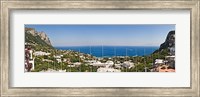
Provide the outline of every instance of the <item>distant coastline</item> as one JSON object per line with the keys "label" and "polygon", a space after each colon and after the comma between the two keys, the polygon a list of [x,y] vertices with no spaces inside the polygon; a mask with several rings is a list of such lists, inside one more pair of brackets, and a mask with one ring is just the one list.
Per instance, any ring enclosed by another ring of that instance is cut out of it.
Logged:
{"label": "distant coastline", "polygon": [[159,46],[56,46],[53,48],[55,48],[59,50],[71,50],[76,51],[81,53],[90,54],[96,57],[106,57],[123,56],[144,56],[152,54],[155,50],[159,49]]}

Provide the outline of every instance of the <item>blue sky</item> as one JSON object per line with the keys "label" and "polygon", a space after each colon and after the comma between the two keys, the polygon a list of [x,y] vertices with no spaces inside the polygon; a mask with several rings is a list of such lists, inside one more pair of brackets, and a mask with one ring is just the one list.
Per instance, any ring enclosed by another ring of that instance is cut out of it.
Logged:
{"label": "blue sky", "polygon": [[53,46],[96,46],[100,45],[119,46],[160,46],[160,44],[164,42],[169,31],[174,30],[175,30],[175,25],[173,24],[161,24],[157,25],[153,24],[145,25],[124,25],[126,24],[118,25],[113,25],[115,24],[109,25],[47,25],[43,24],[41,25],[37,25],[33,24],[35,25],[25,25],[25,27],[35,28],[37,32],[41,32],[42,31],[46,33],[50,39],[51,42]]}

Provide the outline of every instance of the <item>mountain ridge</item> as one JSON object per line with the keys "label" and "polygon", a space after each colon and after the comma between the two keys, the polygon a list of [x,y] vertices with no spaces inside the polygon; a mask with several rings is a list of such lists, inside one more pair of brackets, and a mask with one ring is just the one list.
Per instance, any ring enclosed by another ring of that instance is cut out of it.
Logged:
{"label": "mountain ridge", "polygon": [[173,31],[169,31],[169,33],[168,33],[164,43],[161,44],[158,50],[157,50],[152,53],[158,53],[164,51],[162,50],[167,50],[169,53],[169,55],[175,55],[175,30],[171,30]]}
{"label": "mountain ridge", "polygon": [[35,45],[45,46],[49,48],[53,48],[53,45],[52,47],[51,42],[49,38],[45,33],[46,32],[38,32],[33,28],[29,28],[25,27],[25,43],[30,45],[37,46]]}

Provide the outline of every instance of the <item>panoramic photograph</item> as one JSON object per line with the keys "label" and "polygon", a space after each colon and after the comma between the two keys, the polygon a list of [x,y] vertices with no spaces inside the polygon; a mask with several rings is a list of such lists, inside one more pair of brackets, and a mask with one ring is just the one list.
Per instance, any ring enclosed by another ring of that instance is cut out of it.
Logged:
{"label": "panoramic photograph", "polygon": [[175,24],[68,24],[64,25],[54,24],[28,24],[24,26],[25,39],[24,48],[25,52],[24,63],[24,72],[176,72],[175,63]]}

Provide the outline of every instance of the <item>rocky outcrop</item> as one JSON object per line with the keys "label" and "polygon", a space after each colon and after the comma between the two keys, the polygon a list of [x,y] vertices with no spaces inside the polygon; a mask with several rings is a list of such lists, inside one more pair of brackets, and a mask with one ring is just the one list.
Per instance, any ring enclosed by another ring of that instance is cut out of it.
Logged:
{"label": "rocky outcrop", "polygon": [[170,31],[168,34],[166,39],[164,43],[161,44],[159,50],[167,48],[175,48],[175,31]]}
{"label": "rocky outcrop", "polygon": [[175,31],[170,31],[167,36],[164,43],[161,44],[159,49],[154,52],[154,53],[161,52],[164,50],[168,50],[169,51],[169,55],[175,55]]}
{"label": "rocky outcrop", "polygon": [[37,33],[34,28],[25,28],[25,32],[32,34],[34,36],[38,35],[37,34]]}
{"label": "rocky outcrop", "polygon": [[51,43],[47,35],[43,32],[38,32],[38,34],[41,38],[43,40],[48,44],[51,45]]}
{"label": "rocky outcrop", "polygon": [[48,37],[44,32],[38,32],[33,28],[25,28],[25,32],[28,33],[29,33],[34,36],[38,36],[42,39],[41,40],[45,41],[48,45],[51,45],[50,39]]}

